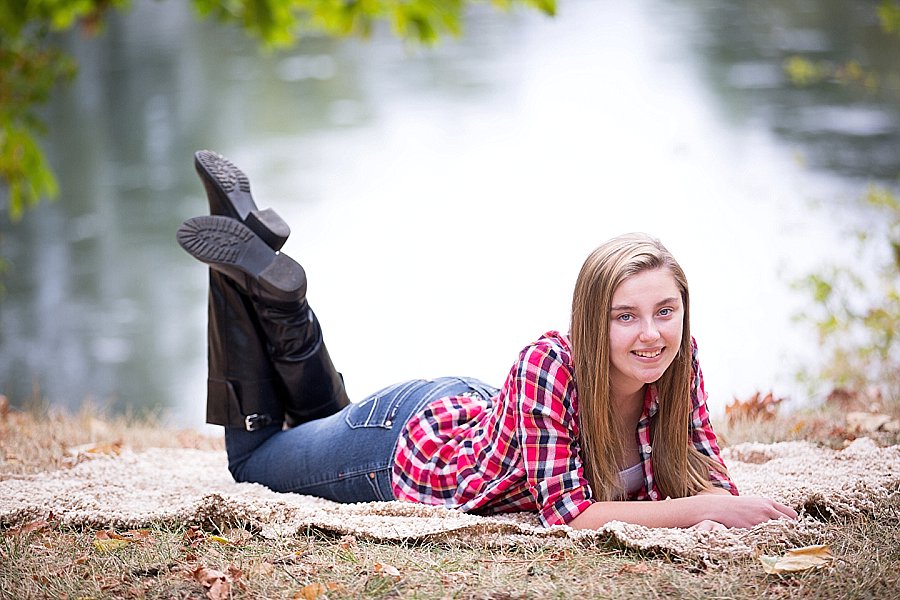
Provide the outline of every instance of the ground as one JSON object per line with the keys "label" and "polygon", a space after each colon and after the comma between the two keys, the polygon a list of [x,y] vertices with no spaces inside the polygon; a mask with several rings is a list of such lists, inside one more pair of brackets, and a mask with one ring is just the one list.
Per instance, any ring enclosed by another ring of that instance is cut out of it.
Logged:
{"label": "ground", "polygon": [[[757,557],[713,565],[565,540],[546,540],[497,547],[454,543],[385,543],[313,532],[281,539],[267,539],[238,524],[189,523],[138,530],[74,529],[58,524],[52,514],[25,524],[0,529],[0,598],[423,598],[427,599],[598,598],[759,598],[895,598],[900,585],[900,489],[896,501],[879,521],[866,517],[829,521],[820,544],[827,544],[835,559],[825,566],[792,574],[768,575]],[[43,410],[15,411],[0,402],[0,480],[29,473],[69,467],[90,452],[115,453],[124,445],[135,450],[156,446],[222,449],[222,439],[157,427],[151,419],[134,420],[103,418],[89,408],[74,416]],[[782,417],[772,414],[743,415],[720,427],[720,438],[730,444],[752,440],[811,439],[836,448],[862,432],[884,445],[898,444],[897,431],[859,431],[848,426],[847,410]]]}

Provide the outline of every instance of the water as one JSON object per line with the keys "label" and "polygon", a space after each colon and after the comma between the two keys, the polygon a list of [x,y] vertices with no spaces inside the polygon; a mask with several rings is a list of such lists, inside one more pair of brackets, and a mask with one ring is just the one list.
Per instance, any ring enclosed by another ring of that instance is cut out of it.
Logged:
{"label": "water", "polygon": [[[692,285],[692,320],[714,412],[757,389],[803,398],[791,375],[816,359],[816,341],[790,317],[803,306],[787,282],[818,265],[849,257],[847,227],[873,219],[855,203],[870,181],[896,187],[900,126],[898,42],[880,34],[866,4],[834,2],[713,3],[679,0],[620,3],[562,0],[555,20],[521,10],[509,16],[478,7],[466,24],[466,37],[431,50],[410,49],[382,32],[369,42],[309,39],[287,54],[262,54],[238,32],[195,20],[180,3],[139,3],[97,40],[67,39],[82,66],[78,81],[56,95],[47,112],[50,129],[45,146],[61,181],[61,199],[30,211],[19,225],[2,224],[2,253],[8,265],[0,315],[0,391],[19,404],[37,395],[53,405],[75,408],[88,399],[117,411],[160,410],[170,422],[202,428],[205,391],[206,270],[177,247],[173,233],[182,220],[205,211],[205,198],[192,166],[192,151],[210,147],[228,156],[250,176],[258,203],[276,208],[293,227],[285,250],[307,267],[311,301],[324,325],[329,348],[355,399],[399,378],[463,374],[501,383],[520,348],[548,329],[566,330],[573,283],[584,257],[605,238],[638,229],[658,235],[682,262]],[[785,57],[801,50],[821,60],[855,56],[881,75],[882,90],[871,95],[854,86],[791,87],[780,68]]]}

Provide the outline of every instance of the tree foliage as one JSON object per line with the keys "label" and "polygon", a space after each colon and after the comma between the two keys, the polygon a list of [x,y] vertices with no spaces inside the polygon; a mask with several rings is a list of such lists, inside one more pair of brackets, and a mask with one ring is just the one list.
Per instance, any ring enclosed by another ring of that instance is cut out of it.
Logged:
{"label": "tree foliage", "polygon": [[[799,318],[813,326],[818,336],[822,360],[819,368],[800,371],[799,376],[814,389],[826,385],[837,391],[854,394],[873,392],[895,410],[900,410],[900,198],[884,187],[872,186],[862,197],[862,204],[877,214],[881,226],[855,231],[857,262],[851,265],[828,265],[796,282],[795,287],[804,291],[811,301],[810,306]],[[843,85],[858,84],[871,91],[880,87],[876,74],[864,70],[853,58],[842,64],[814,62],[797,55],[786,60],[785,70],[794,85],[805,86],[831,80]],[[900,37],[900,0],[880,0],[876,12],[882,32]],[[874,277],[864,278],[858,266],[862,262],[876,265]]]}
{"label": "tree foliage", "polygon": [[799,317],[813,326],[817,333],[823,360],[817,371],[801,373],[801,377],[811,383],[828,385],[853,392],[864,392],[874,388],[879,396],[895,407],[900,400],[900,199],[886,188],[872,186],[863,198],[863,203],[876,213],[880,226],[856,231],[858,261],[877,265],[874,276],[867,280],[860,275],[855,265],[829,265],[795,283],[812,300],[810,308]]}
{"label": "tree foliage", "polygon": [[[88,34],[98,34],[111,11],[126,11],[130,6],[129,0],[12,0],[0,2],[0,200],[3,186],[8,190],[7,209],[11,219],[18,219],[27,206],[58,193],[56,180],[37,141],[45,129],[37,111],[49,98],[55,86],[75,76],[78,66],[56,46],[56,33],[77,28]],[[432,44],[445,35],[460,36],[465,9],[479,0],[191,0],[199,16],[238,26],[265,46],[279,48],[291,46],[306,34],[337,36],[368,36],[379,23],[388,23],[397,37],[417,43]],[[550,15],[555,14],[556,0],[489,0],[499,9],[509,9],[516,5],[530,6]]]}

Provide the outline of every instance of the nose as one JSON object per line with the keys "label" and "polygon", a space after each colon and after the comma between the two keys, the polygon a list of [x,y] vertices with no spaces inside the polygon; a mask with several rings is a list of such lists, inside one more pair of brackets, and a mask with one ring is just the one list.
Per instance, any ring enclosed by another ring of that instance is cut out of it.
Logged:
{"label": "nose", "polygon": [[660,337],[658,329],[653,319],[648,319],[643,322],[640,333],[640,340],[645,343],[654,341]]}

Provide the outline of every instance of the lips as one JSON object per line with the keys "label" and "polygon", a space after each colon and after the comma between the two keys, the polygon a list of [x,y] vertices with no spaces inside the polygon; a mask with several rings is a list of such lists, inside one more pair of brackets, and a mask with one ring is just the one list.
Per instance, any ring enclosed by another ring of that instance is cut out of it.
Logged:
{"label": "lips", "polygon": [[631,353],[641,358],[650,359],[655,358],[661,355],[664,349],[665,348],[657,348],[659,349],[647,350],[633,350]]}

